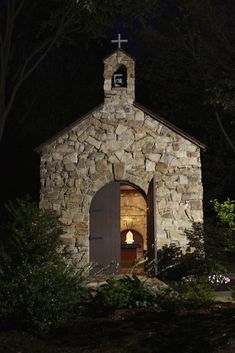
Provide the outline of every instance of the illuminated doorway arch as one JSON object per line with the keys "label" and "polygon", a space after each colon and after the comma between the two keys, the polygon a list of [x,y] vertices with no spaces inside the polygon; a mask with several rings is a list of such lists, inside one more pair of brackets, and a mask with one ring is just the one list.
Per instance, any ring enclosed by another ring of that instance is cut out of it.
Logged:
{"label": "illuminated doorway arch", "polygon": [[[140,254],[140,250],[143,255],[147,251],[149,258],[154,255],[153,249],[155,245],[155,232],[149,232],[152,219],[148,214],[154,214],[154,210],[148,201],[153,199],[145,194],[142,190],[132,183],[124,181],[114,181],[105,185],[97,191],[92,200],[90,208],[89,261],[95,263],[97,269],[106,268],[106,272],[112,273],[116,272],[121,273],[121,232],[128,228],[132,230],[135,237],[139,239],[141,247],[136,246],[136,259]],[[129,200],[123,209],[123,199]],[[140,228],[141,223],[145,228]],[[131,220],[128,225],[127,219]],[[140,204],[142,201],[142,207]]]}

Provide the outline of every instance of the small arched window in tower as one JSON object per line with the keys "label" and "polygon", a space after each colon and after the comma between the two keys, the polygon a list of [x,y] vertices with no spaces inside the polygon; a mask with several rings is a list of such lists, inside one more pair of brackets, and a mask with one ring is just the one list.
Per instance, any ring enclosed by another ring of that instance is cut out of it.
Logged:
{"label": "small arched window in tower", "polygon": [[125,66],[123,65],[121,65],[116,72],[115,71],[112,77],[112,88],[127,87],[127,70]]}

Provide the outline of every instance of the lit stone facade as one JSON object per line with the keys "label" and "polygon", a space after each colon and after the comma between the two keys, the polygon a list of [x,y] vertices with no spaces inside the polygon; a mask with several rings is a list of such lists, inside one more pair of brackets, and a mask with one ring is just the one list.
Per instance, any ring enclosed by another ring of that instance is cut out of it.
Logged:
{"label": "lit stone facade", "polygon": [[[48,208],[56,211],[65,231],[63,238],[66,252],[78,259],[82,256],[84,262],[89,262],[89,210],[92,198],[99,189],[106,184],[115,180],[120,181],[127,181],[140,188],[146,193],[151,179],[156,175],[157,234],[159,247],[172,242],[185,247],[187,241],[183,230],[190,228],[193,222],[203,222],[203,209],[202,205],[203,193],[201,175],[200,149],[204,147],[200,142],[194,139],[134,102],[135,96],[135,69],[134,60],[122,50],[118,50],[104,60],[104,90],[105,96],[104,103],[48,141],[37,148],[41,153],[41,196],[40,207]],[[112,88],[112,75],[122,63],[127,69],[127,87],[117,88]]]}

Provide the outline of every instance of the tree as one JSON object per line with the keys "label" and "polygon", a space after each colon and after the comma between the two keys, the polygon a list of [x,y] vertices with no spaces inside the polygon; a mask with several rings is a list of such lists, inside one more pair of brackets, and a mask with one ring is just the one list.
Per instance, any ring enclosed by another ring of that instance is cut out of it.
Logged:
{"label": "tree", "polygon": [[209,200],[215,198],[234,197],[234,185],[233,176],[235,167],[233,149],[235,138],[234,110],[235,78],[234,65],[235,55],[234,51],[235,29],[235,3],[228,0],[223,1],[201,0],[160,0],[158,5],[152,11],[153,18],[146,26],[142,27],[139,36],[144,43],[142,56],[143,63],[139,66],[137,95],[141,91],[141,99],[144,104],[168,119],[206,144],[208,149],[202,156],[206,211],[211,214],[209,207]]}
{"label": "tree", "polygon": [[216,199],[211,201],[215,210],[220,221],[227,226],[233,231],[235,230],[235,200],[232,200],[228,199],[225,201],[221,203],[217,200]]}
{"label": "tree", "polygon": [[[192,0],[174,0],[159,1],[159,5],[153,10],[155,18],[150,24],[143,29],[142,36],[147,44],[146,48],[151,48],[153,57],[158,63],[158,68],[149,54],[146,61],[145,72],[149,72],[149,79],[158,83],[158,90],[155,90],[156,96],[152,97],[158,107],[162,105],[162,113],[170,116],[179,113],[179,117],[186,116],[184,124],[190,122],[192,126],[200,125],[200,115],[205,114],[205,109],[197,114],[197,122],[187,118],[188,104],[200,105],[202,103],[209,108],[216,126],[234,153],[235,149],[233,139],[233,129],[235,85],[234,65],[235,55],[234,45],[235,33],[234,23],[235,19],[235,7],[232,1]],[[154,89],[149,95],[153,95]]]}
{"label": "tree", "polygon": [[[30,2],[26,0],[6,0],[1,2],[0,7],[0,142],[1,142],[5,125],[17,95],[20,89],[25,82],[39,66],[51,50],[65,39],[67,35],[79,30],[81,23],[81,17],[92,12],[92,1],[86,0],[69,0],[60,2],[49,1],[45,9],[43,6],[37,6],[37,2],[34,1]],[[29,27],[23,23],[27,18],[34,18],[36,10],[41,13],[41,19],[37,16],[36,25]],[[25,32],[31,30],[34,37],[29,35],[25,36]],[[29,40],[33,40],[33,45],[29,45]],[[47,20],[43,19],[46,14]]]}
{"label": "tree", "polygon": [[[0,143],[1,141],[5,125],[13,106],[19,91],[24,83],[38,68],[52,49],[66,41],[71,43],[73,34],[82,34],[87,33],[91,38],[104,36],[105,29],[111,26],[118,17],[127,15],[130,20],[130,12],[134,15],[134,19],[143,19],[145,15],[142,15],[143,9],[150,11],[151,5],[158,0],[145,1],[141,2],[133,12],[132,2],[130,0],[125,3],[125,7],[123,7],[123,1],[119,0],[115,1],[87,0],[50,0],[43,4],[34,0],[3,0],[0,5]],[[29,103],[29,109],[33,106]]]}
{"label": "tree", "polygon": [[234,23],[235,17],[235,8],[234,4],[228,1],[221,2],[208,0],[206,1],[200,1],[190,0],[192,1],[178,0],[178,9],[181,14],[181,19],[183,19],[183,25],[179,24],[177,27],[183,46],[186,51],[192,58],[198,68],[205,85],[205,103],[210,103],[217,126],[228,144],[232,152],[235,154],[235,147],[233,129],[233,122],[235,111],[234,99],[235,97],[235,74],[234,67],[235,51],[234,47],[235,31]]}

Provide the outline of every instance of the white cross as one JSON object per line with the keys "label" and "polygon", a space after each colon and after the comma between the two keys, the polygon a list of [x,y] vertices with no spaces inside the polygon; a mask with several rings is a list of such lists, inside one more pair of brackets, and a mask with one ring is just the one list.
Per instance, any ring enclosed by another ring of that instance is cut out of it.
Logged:
{"label": "white cross", "polygon": [[121,48],[121,43],[125,43],[129,41],[126,39],[121,39],[121,35],[119,32],[118,37],[118,39],[116,40],[111,40],[111,43],[118,43],[118,48]]}

